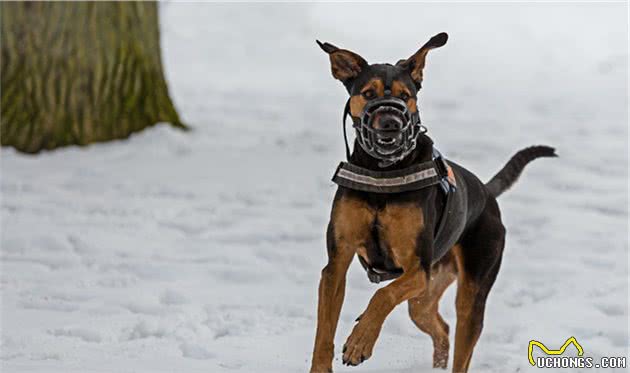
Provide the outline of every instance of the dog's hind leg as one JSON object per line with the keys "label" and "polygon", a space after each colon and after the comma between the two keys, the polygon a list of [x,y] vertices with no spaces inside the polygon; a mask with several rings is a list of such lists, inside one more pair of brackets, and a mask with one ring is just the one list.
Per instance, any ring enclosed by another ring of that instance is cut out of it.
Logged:
{"label": "dog's hind leg", "polygon": [[496,209],[495,214],[483,213],[476,225],[463,241],[461,245],[454,250],[458,269],[458,285],[456,299],[457,324],[456,329],[453,369],[453,373],[464,373],[468,371],[475,345],[480,336],[483,327],[485,306],[487,297],[496,278],[500,267],[504,244],[505,231]]}
{"label": "dog's hind leg", "polygon": [[429,335],[432,339],[434,348],[433,359],[433,368],[439,368],[446,369],[448,363],[449,347],[449,327],[438,312],[439,301],[444,292],[453,282],[456,278],[456,270],[452,255],[450,253],[436,264],[432,270],[432,277],[429,286],[429,291],[419,296],[408,301],[408,309],[411,319],[418,328]]}

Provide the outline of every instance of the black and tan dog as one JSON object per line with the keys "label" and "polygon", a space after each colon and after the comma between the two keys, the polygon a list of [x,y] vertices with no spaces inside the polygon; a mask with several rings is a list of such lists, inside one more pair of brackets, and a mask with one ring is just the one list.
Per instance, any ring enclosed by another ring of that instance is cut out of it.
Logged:
{"label": "black and tan dog", "polygon": [[[322,270],[319,288],[318,320],[311,372],[331,372],[334,353],[333,341],[344,297],[347,269],[356,254],[369,271],[394,274],[392,282],[376,291],[343,347],[343,363],[356,366],[370,357],[385,318],[400,303],[407,301],[409,315],[418,328],[432,337],[434,347],[433,367],[446,368],[449,354],[449,327],[438,312],[438,301],[449,285],[457,279],[456,312],[457,316],[453,368],[453,372],[467,372],[473,351],[482,330],[486,300],[499,271],[505,240],[505,232],[496,198],[514,183],[527,163],[536,158],[555,156],[554,149],[546,146],[535,146],[519,151],[492,180],[485,184],[468,170],[449,161],[452,181],[456,185],[448,205],[439,184],[397,193],[383,193],[364,191],[340,185],[335,197],[327,233],[328,264]],[[411,116],[417,113],[417,95],[422,83],[426,55],[432,49],[443,46],[448,36],[442,33],[433,37],[411,57],[396,64],[369,64],[358,54],[324,43],[317,43],[330,57],[333,77],[341,81],[350,93],[347,109],[356,126],[372,101],[388,97],[405,103]],[[396,172],[433,160],[433,142],[422,132],[412,134],[416,139],[409,151],[388,163],[374,156],[388,152],[374,153],[357,138],[349,163],[366,172]],[[397,129],[405,125],[398,115],[385,109],[377,112],[369,122],[370,126],[380,129]],[[441,217],[449,212],[441,242],[438,248],[436,234]],[[385,150],[400,139],[378,137],[377,141]]]}

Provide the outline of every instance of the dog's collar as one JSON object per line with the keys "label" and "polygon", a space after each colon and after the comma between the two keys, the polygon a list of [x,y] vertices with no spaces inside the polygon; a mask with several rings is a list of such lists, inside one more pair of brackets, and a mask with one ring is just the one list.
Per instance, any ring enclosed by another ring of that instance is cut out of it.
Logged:
{"label": "dog's collar", "polygon": [[398,193],[418,190],[442,183],[444,179],[449,179],[450,168],[441,156],[437,156],[433,160],[414,165],[405,169],[390,171],[376,171],[370,170],[360,167],[348,162],[341,162],[337,168],[333,176],[332,181],[340,186],[355,190],[376,193]]}

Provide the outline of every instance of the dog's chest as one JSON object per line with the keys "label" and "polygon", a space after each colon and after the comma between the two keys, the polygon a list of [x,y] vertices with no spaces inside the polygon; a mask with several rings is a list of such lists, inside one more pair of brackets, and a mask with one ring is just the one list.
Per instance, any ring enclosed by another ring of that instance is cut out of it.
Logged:
{"label": "dog's chest", "polygon": [[378,218],[377,223],[371,227],[370,236],[366,238],[366,244],[357,248],[357,255],[361,256],[365,263],[370,267],[377,271],[388,272],[396,270],[401,268],[401,265],[394,258],[391,245],[385,237],[385,232],[388,228],[378,223]]}
{"label": "dog's chest", "polygon": [[418,237],[424,228],[423,210],[415,203],[387,203],[377,208],[361,200],[347,197],[338,200],[334,210],[333,219],[337,239],[340,244],[352,246],[361,257],[373,268],[386,271],[404,268],[411,258],[415,257]]}

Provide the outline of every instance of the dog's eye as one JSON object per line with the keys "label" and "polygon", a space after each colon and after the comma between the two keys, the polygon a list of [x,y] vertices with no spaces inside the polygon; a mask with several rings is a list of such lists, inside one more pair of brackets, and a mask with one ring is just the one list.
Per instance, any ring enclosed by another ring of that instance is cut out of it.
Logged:
{"label": "dog's eye", "polygon": [[407,93],[402,93],[400,97],[403,101],[407,101],[410,97]]}
{"label": "dog's eye", "polygon": [[363,92],[362,93],[363,97],[369,100],[375,97],[375,93],[374,90],[373,90],[369,89],[371,90],[367,90]]}

